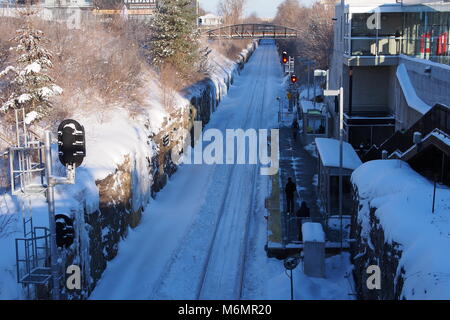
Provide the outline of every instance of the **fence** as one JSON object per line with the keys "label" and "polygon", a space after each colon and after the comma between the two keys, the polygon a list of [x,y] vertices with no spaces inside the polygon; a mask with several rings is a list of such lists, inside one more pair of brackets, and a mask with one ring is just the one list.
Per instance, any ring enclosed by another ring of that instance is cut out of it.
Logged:
{"label": "fence", "polygon": [[[302,243],[301,232],[301,224],[308,222],[313,222],[322,224],[326,237],[327,242],[340,242],[340,224],[341,216],[328,216],[326,217],[313,217],[309,218],[297,217],[286,217],[287,242],[289,243],[298,244]],[[343,225],[343,240],[349,239],[350,231],[351,217],[346,215],[342,217]]]}

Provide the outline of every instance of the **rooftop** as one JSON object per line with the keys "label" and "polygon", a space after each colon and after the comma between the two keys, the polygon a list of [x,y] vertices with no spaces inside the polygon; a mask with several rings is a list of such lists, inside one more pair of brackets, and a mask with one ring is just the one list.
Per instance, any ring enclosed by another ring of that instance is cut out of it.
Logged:
{"label": "rooftop", "polygon": [[[335,139],[323,138],[316,138],[315,141],[317,148],[322,164],[326,167],[339,167],[339,141]],[[346,169],[354,170],[360,166],[362,162],[351,145],[345,141],[343,144],[343,167]]]}

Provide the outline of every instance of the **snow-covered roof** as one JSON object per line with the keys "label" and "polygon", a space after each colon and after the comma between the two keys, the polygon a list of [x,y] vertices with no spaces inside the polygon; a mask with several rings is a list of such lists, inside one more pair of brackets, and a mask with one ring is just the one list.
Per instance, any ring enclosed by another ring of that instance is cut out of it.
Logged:
{"label": "snow-covered roof", "polygon": [[422,114],[424,114],[430,110],[431,106],[427,104],[422,100],[418,96],[415,89],[412,84],[410,79],[405,65],[402,62],[397,68],[396,74],[403,92],[405,99],[409,106]]}
{"label": "snow-covered roof", "polygon": [[303,242],[325,242],[325,235],[321,224],[319,223],[307,222],[302,224],[302,230]]}
{"label": "snow-covered roof", "polygon": [[[315,141],[318,152],[323,165],[327,167],[339,167],[339,141],[335,139],[323,138],[316,138]],[[345,142],[343,144],[343,168],[353,170],[359,167],[362,163],[360,159],[353,148],[349,143]]]}
{"label": "snow-covered roof", "polygon": [[222,17],[215,15],[211,13],[207,13],[209,14],[206,14],[202,16],[199,17],[199,19],[222,19]]}

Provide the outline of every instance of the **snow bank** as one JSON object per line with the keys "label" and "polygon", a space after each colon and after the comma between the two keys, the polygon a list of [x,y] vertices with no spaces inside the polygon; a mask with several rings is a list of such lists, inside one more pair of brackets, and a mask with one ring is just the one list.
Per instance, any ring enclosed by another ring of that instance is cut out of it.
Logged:
{"label": "snow bank", "polygon": [[370,208],[376,208],[375,214],[379,221],[385,235],[385,241],[391,244],[395,242],[401,246],[402,252],[398,267],[397,274],[402,267],[405,271],[402,295],[407,299],[448,299],[450,295],[450,284],[447,280],[450,267],[450,257],[448,253],[450,249],[450,218],[448,214],[450,207],[450,189],[439,186],[436,193],[436,209],[433,215],[432,210],[433,183],[429,181],[417,173],[405,162],[398,160],[376,160],[364,164],[353,172],[352,181],[357,188],[360,200],[361,207],[358,214],[358,220],[362,227],[362,236],[370,241]]}

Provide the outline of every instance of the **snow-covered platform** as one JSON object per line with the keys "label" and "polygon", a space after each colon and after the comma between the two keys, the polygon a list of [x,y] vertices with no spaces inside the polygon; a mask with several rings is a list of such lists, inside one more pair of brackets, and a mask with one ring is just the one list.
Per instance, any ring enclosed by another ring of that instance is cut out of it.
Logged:
{"label": "snow-covered platform", "polygon": [[[317,159],[309,154],[302,145],[300,139],[294,140],[291,129],[289,126],[290,122],[281,123],[280,132],[280,170],[278,175],[272,177],[271,183],[272,187],[272,192],[269,198],[266,199],[266,208],[268,212],[268,226],[266,250],[269,257],[278,257],[282,258],[292,254],[298,253],[303,249],[303,245],[299,240],[299,223],[298,218],[288,216],[285,212],[286,203],[285,205],[284,185],[286,184],[288,177],[292,177],[297,186],[297,193],[295,199],[295,211],[299,209],[301,202],[305,201],[310,209],[311,222],[319,222],[323,224],[327,241],[326,246],[326,252],[331,254],[340,250],[339,234],[336,225],[336,220],[334,216],[325,219],[322,212],[318,206],[318,200],[315,180],[318,174],[317,169]],[[343,248],[348,250],[349,244],[344,242]],[[347,216],[345,219],[345,226],[350,225]]]}

